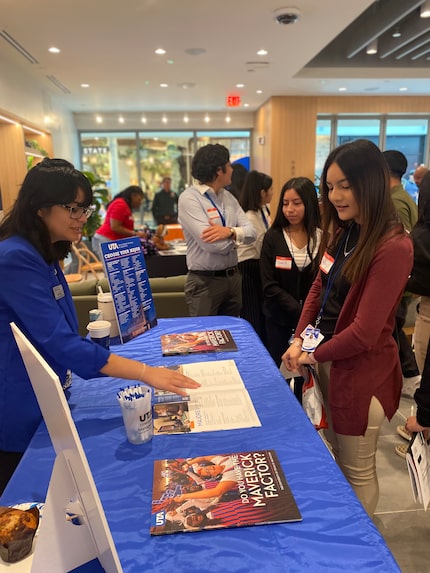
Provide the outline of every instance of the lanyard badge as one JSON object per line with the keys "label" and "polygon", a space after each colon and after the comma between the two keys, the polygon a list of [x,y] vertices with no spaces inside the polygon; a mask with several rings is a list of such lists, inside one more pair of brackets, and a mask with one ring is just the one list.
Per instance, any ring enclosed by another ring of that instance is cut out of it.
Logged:
{"label": "lanyard badge", "polygon": [[322,341],[324,339],[324,335],[322,335],[320,329],[317,328],[309,324],[303,331],[300,336],[302,337],[303,341],[302,346],[302,350],[308,352],[313,352]]}

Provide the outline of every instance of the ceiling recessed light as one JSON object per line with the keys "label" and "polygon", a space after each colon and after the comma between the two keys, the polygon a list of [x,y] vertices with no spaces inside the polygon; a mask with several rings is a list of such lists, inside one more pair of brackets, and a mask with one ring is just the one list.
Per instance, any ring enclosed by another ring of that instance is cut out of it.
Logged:
{"label": "ceiling recessed light", "polygon": [[142,116],[141,118],[141,122],[144,124],[148,123],[147,122],[147,121],[146,117]]}
{"label": "ceiling recessed light", "polygon": [[188,123],[189,121],[189,120],[188,116],[185,115],[183,119],[184,123]]}
{"label": "ceiling recessed light", "polygon": [[248,103],[244,103],[244,107],[249,107],[249,104]]}
{"label": "ceiling recessed light", "polygon": [[258,89],[260,90],[256,90],[257,95],[258,94],[262,94],[262,90]]}
{"label": "ceiling recessed light", "polygon": [[181,82],[183,83],[179,83],[178,86],[179,87],[183,89],[190,89],[194,88],[196,84],[192,82]]}
{"label": "ceiling recessed light", "polygon": [[230,116],[226,116],[225,121],[227,122],[225,123],[229,123],[231,122],[231,118]]}
{"label": "ceiling recessed light", "polygon": [[345,87],[340,87],[339,86],[338,91],[345,91],[348,89]]}
{"label": "ceiling recessed light", "polygon": [[423,18],[429,18],[430,16],[430,1],[428,0],[426,0],[422,5],[420,9],[420,17]]}
{"label": "ceiling recessed light", "polygon": [[89,88],[90,86],[91,85],[87,83],[83,83],[81,84],[80,84],[82,88]]}
{"label": "ceiling recessed light", "polygon": [[103,118],[99,115],[97,115],[95,119],[96,119],[96,122],[100,124],[101,123],[103,122]]}
{"label": "ceiling recessed light", "polygon": [[125,121],[123,116],[119,116],[118,120],[119,122],[119,123],[123,124],[124,122]]}
{"label": "ceiling recessed light", "polygon": [[408,87],[401,87],[400,86],[399,91],[407,91],[408,89]]}
{"label": "ceiling recessed light", "polygon": [[168,86],[168,84],[166,83],[162,83],[161,82],[160,87],[165,88],[169,87]]}
{"label": "ceiling recessed light", "polygon": [[238,88],[242,88],[246,86],[242,83],[240,83],[236,84],[237,89]]}
{"label": "ceiling recessed light", "polygon": [[50,53],[54,53],[56,54],[60,53],[61,50],[58,48],[54,46],[53,46],[48,49],[48,50]]}
{"label": "ceiling recessed light", "polygon": [[167,51],[161,48],[159,48],[155,50],[155,53],[158,55],[164,55],[166,52]]}
{"label": "ceiling recessed light", "polygon": [[205,115],[204,120],[207,124],[208,123],[210,122],[210,117],[207,115]]}
{"label": "ceiling recessed light", "polygon": [[395,27],[392,33],[392,37],[395,38],[401,37],[401,33],[400,28],[398,25],[397,27]]}
{"label": "ceiling recessed light", "polygon": [[190,55],[195,56],[200,55],[206,52],[206,50],[202,48],[188,48],[190,49],[186,49],[185,52]]}
{"label": "ceiling recessed light", "polygon": [[162,118],[162,122],[165,123],[169,122],[168,121],[166,116],[163,116]]}
{"label": "ceiling recessed light", "polygon": [[366,53],[369,55],[373,55],[378,53],[378,41],[379,40],[375,39],[367,45],[366,49]]}
{"label": "ceiling recessed light", "polygon": [[257,50],[257,55],[262,56],[266,55],[268,54],[267,50],[262,49],[258,51]]}

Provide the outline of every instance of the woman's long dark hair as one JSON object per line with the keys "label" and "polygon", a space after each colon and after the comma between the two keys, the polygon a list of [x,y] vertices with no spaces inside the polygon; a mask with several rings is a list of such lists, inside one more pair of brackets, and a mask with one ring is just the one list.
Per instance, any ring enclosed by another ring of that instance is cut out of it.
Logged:
{"label": "woman's long dark hair", "polygon": [[128,206],[132,209],[132,195],[138,195],[144,198],[144,193],[141,187],[134,185],[129,186],[120,192],[116,194],[113,198],[107,205],[107,208],[115,199],[121,198],[125,200]]}
{"label": "woman's long dark hair", "polygon": [[317,195],[315,187],[312,181],[305,177],[296,177],[289,180],[284,184],[281,190],[277,211],[272,224],[272,228],[277,228],[281,230],[288,227],[290,224],[283,212],[283,201],[284,195],[287,190],[294,189],[300,197],[305,207],[305,212],[303,222],[308,238],[307,247],[308,256],[312,262],[313,259],[312,254],[314,245],[317,245],[317,230],[321,224],[321,219]]}
{"label": "woman's long dark hair", "polygon": [[244,183],[239,198],[239,202],[245,212],[250,210],[257,211],[261,208],[262,199],[261,192],[263,190],[267,192],[272,186],[272,178],[264,173],[253,170],[248,172],[245,178]]}
{"label": "woman's long dark hair", "polygon": [[418,206],[418,222],[430,225],[430,171],[424,175],[419,187]]}
{"label": "woman's long dark hair", "polygon": [[62,259],[70,252],[71,246],[70,241],[59,241],[52,244],[48,228],[38,213],[41,208],[49,208],[55,205],[68,204],[75,201],[79,190],[84,193],[84,201],[79,205],[90,206],[93,198],[91,185],[87,178],[70,163],[61,159],[52,159],[46,158],[28,172],[24,180],[15,202],[12,208],[0,224],[0,240],[17,235],[23,237],[31,243],[48,263]]}
{"label": "woman's long dark hair", "polygon": [[356,247],[341,271],[350,283],[355,282],[364,275],[370,264],[378,245],[390,229],[393,234],[400,234],[404,231],[398,220],[391,197],[390,178],[387,162],[378,147],[369,140],[360,139],[339,146],[330,153],[326,161],[321,178],[321,184],[320,191],[322,199],[323,219],[323,235],[321,247],[322,253],[329,245],[332,251],[343,238],[344,232],[338,230],[349,226],[350,222],[341,221],[335,208],[328,199],[327,172],[332,164],[336,163],[343,173],[349,184],[360,211],[360,233]]}

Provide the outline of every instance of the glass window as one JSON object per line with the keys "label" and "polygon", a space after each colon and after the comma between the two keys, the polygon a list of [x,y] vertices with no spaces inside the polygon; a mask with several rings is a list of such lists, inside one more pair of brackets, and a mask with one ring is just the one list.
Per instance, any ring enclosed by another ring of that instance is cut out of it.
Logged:
{"label": "glass window", "polygon": [[367,139],[379,146],[380,132],[380,119],[366,118],[355,119],[349,118],[339,118],[337,122],[336,145],[338,145],[359,139]]}
{"label": "glass window", "polygon": [[331,119],[318,119],[316,129],[316,147],[315,170],[315,178],[314,182],[317,188],[319,187],[320,178],[326,159],[330,152],[331,138],[331,126],[332,120]]}
{"label": "glass window", "polygon": [[81,133],[81,146],[82,168],[93,173],[105,181],[107,186],[113,195],[130,185],[138,185],[139,181],[136,156],[137,156],[136,137],[135,132],[125,133]]}
{"label": "glass window", "polygon": [[413,178],[413,174],[417,166],[425,162],[425,157],[427,142],[428,124],[428,120],[424,118],[395,119],[387,118],[385,149],[394,149],[402,152],[406,157],[408,161],[408,167],[402,184],[416,201],[418,196],[418,190]]}
{"label": "glass window", "polygon": [[231,163],[241,162],[249,171],[250,167],[250,131],[198,131],[196,135],[197,139],[196,142],[197,148],[201,147],[210,143],[218,143],[228,148],[230,152],[230,157]]}
{"label": "glass window", "polygon": [[197,148],[208,143],[220,143],[229,149],[232,162],[242,162],[249,170],[250,156],[250,131],[141,131],[137,132],[81,132],[80,136],[82,169],[93,173],[99,178],[105,181],[113,196],[120,191],[130,185],[139,185],[144,190],[146,197],[142,204],[140,212],[136,214],[136,223],[153,225],[151,208],[154,195],[159,190],[162,178],[168,175],[172,180],[172,190],[179,194],[192,183],[191,168],[192,158]]}

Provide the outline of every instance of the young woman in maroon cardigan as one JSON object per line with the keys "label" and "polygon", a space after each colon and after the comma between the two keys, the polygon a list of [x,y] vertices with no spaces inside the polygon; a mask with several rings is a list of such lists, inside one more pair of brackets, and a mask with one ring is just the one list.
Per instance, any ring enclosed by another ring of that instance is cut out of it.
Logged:
{"label": "young woman in maroon cardigan", "polygon": [[[282,357],[288,370],[294,370],[304,364],[316,364],[330,427],[325,433],[340,467],[369,514],[373,514],[376,508],[379,492],[376,471],[376,450],[380,427],[385,416],[391,418],[398,407],[402,383],[402,376],[396,343],[392,335],[395,322],[395,312],[412,267],[413,255],[412,243],[397,218],[391,198],[388,168],[382,153],[374,144],[366,140],[359,140],[342,145],[331,152],[326,162],[321,179],[323,218],[322,258],[319,272],[306,299],[292,344]],[[320,329],[323,339],[313,351],[303,351],[301,334],[308,324]]]}

